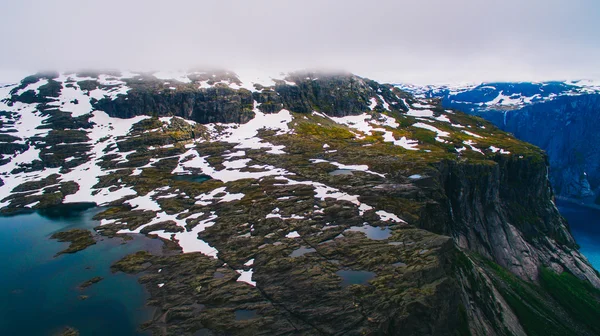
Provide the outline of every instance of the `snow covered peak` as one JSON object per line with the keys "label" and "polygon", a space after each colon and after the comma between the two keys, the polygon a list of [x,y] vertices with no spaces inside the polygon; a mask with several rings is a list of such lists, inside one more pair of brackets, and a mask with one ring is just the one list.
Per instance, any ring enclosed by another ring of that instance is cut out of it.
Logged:
{"label": "snow covered peak", "polygon": [[600,81],[586,80],[570,81],[526,82],[507,82],[472,84],[436,85],[419,86],[407,84],[398,84],[397,87],[422,98],[442,98],[447,105],[474,105],[480,108],[517,108],[530,104],[552,100],[558,97],[600,93]]}

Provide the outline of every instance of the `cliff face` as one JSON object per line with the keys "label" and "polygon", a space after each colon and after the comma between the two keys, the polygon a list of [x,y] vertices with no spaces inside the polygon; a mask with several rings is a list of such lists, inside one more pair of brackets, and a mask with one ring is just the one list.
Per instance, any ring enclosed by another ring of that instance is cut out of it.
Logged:
{"label": "cliff face", "polygon": [[552,202],[552,193],[546,177],[546,166],[544,161],[520,160],[499,157],[495,165],[457,165],[452,163],[441,167],[440,183],[445,187],[447,202],[439,201],[451,215],[444,233],[453,236],[460,247],[476,252],[491,259],[524,279],[537,280],[540,266],[544,265],[554,267],[558,270],[565,269],[600,286],[596,273],[577,251],[576,244],[571,236],[567,225]]}
{"label": "cliff face", "polygon": [[536,144],[548,152],[551,170],[550,179],[558,195],[586,200],[593,203],[600,191],[600,152],[596,144],[600,144],[600,135],[597,131],[600,124],[600,116],[597,112],[600,108],[600,95],[591,94],[589,95],[560,97],[550,102],[528,106],[518,110],[506,112],[506,120],[501,128],[526,141]]}
{"label": "cliff face", "polygon": [[[160,257],[140,252],[117,263],[114,270],[144,274],[140,279],[152,294],[149,302],[161,312],[145,326],[157,334],[271,334],[536,335],[542,319],[559,332],[583,335],[592,334],[597,326],[577,319],[579,311],[594,311],[600,279],[578,249],[553,203],[547,176],[547,160],[540,148],[521,142],[480,119],[417,99],[393,87],[351,75],[291,74],[270,84],[247,83],[228,72],[190,74],[180,79],[162,79],[151,75],[61,74],[29,77],[19,85],[3,88],[2,131],[13,136],[0,139],[3,154],[0,169],[3,213],[51,208],[62,203],[93,202],[107,208],[96,216],[101,224],[95,229],[108,237],[135,232],[161,239],[172,252]],[[574,302],[553,295],[563,289],[581,291]]]}
{"label": "cliff face", "polygon": [[375,82],[346,74],[337,74],[293,73],[286,76],[284,80],[275,80],[273,86],[266,88],[260,84],[243,87],[237,78],[222,74],[211,76],[207,85],[198,89],[196,84],[188,84],[162,81],[151,77],[144,80],[126,80],[127,85],[132,89],[125,95],[113,98],[103,98],[93,104],[95,109],[101,110],[114,117],[127,118],[141,115],[176,116],[195,121],[202,124],[213,123],[245,123],[253,118],[253,101],[257,102],[259,110],[265,113],[276,113],[283,109],[300,113],[310,113],[314,111],[320,111],[330,116],[339,117],[362,114],[372,105],[382,111],[384,102],[390,111],[408,110],[402,100],[392,93],[390,85],[381,85]]}
{"label": "cliff face", "polygon": [[489,120],[502,130],[513,134],[518,138],[536,145],[548,153],[550,168],[549,178],[557,195],[575,199],[588,203],[599,203],[600,187],[600,154],[597,149],[600,142],[600,136],[597,131],[600,124],[600,117],[597,112],[600,108],[600,97],[598,87],[584,87],[581,83],[548,82],[544,83],[487,83],[477,86],[452,88],[446,87],[408,88],[424,96],[440,98],[444,106],[458,109]]}

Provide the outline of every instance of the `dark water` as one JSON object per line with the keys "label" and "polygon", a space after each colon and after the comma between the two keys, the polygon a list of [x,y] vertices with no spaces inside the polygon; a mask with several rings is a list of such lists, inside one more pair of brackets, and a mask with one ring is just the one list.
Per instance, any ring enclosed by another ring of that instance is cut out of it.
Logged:
{"label": "dark water", "polygon": [[237,310],[233,313],[235,314],[235,319],[239,321],[240,320],[246,320],[255,318],[257,316],[257,312],[254,310]]}
{"label": "dark water", "polygon": [[[52,233],[74,228],[91,228],[100,224],[90,218],[100,210],[95,208],[74,212],[62,212],[42,215],[35,213],[0,218],[0,335],[53,335],[67,325],[80,330],[82,336],[93,335],[143,335],[136,331],[138,325],[150,319],[153,311],[144,305],[148,296],[142,286],[137,283],[137,277],[121,273],[111,274],[109,267],[115,261],[130,253],[140,250],[160,250],[161,242],[139,236],[123,245],[121,239],[106,239],[80,252],[53,257],[56,253],[66,248],[69,244],[47,239]],[[76,288],[83,282],[97,276],[101,276],[105,279],[84,290]],[[79,295],[89,295],[88,300],[80,300]]]}
{"label": "dark water", "polygon": [[571,232],[580,246],[580,250],[588,259],[595,269],[600,270],[600,210],[593,209],[566,202],[559,202],[556,203],[561,215],[567,219],[571,228]]}
{"label": "dark water", "polygon": [[341,277],[342,281],[341,286],[345,287],[356,284],[363,285],[368,284],[368,281],[374,278],[376,274],[372,272],[366,271],[345,270],[341,270],[334,273]]}
{"label": "dark water", "polygon": [[201,174],[202,175],[186,174],[182,174],[180,175],[173,175],[172,179],[180,181],[186,181],[190,182],[201,183],[206,181],[212,179],[210,176]]}
{"label": "dark water", "polygon": [[363,232],[369,239],[378,240],[383,240],[389,238],[391,235],[391,230],[387,227],[376,227],[366,224],[362,226],[354,226],[347,229],[346,231],[350,231]]}
{"label": "dark water", "polygon": [[305,247],[306,246],[301,246],[301,247],[291,252],[290,257],[299,257],[304,255],[308,253],[316,252],[317,251],[313,248]]}

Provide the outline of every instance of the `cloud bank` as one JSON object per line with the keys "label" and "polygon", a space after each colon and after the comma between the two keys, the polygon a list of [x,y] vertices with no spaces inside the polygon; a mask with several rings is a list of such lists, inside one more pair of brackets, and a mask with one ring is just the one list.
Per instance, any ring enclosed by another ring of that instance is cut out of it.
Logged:
{"label": "cloud bank", "polygon": [[462,81],[529,80],[600,78],[600,3],[596,0],[504,0],[430,0],[410,1],[306,0],[300,1],[266,0],[242,1],[228,0],[214,1],[174,0],[170,1],[140,0],[88,0],[21,0],[0,2],[0,28],[4,32],[0,57],[0,75],[49,69],[111,68],[139,70],[185,69],[195,67],[217,67],[235,69],[295,70],[309,68],[339,69],[387,82],[437,83]]}

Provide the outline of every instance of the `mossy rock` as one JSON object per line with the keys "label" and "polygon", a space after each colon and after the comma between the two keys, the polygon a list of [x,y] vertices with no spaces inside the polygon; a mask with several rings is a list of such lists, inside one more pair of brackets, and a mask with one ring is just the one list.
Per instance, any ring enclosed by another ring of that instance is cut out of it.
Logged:
{"label": "mossy rock", "polygon": [[148,268],[153,259],[153,255],[148,252],[144,251],[141,251],[128,255],[111,265],[111,270],[114,272],[120,271],[126,273],[135,274],[140,272]]}
{"label": "mossy rock", "polygon": [[69,242],[70,244],[68,248],[59,252],[55,256],[67,253],[75,253],[83,250],[92,245],[96,244],[96,242],[89,230],[81,229],[71,229],[71,230],[59,232],[55,233],[50,236],[51,239],[56,239],[60,242]]}
{"label": "mossy rock", "polygon": [[80,284],[78,287],[81,290],[85,289],[103,280],[104,278],[100,276],[98,276],[93,278],[92,278]]}
{"label": "mossy rock", "polygon": [[65,327],[62,331],[55,335],[58,336],[79,336],[80,334],[80,332],[76,329],[72,327]]}

